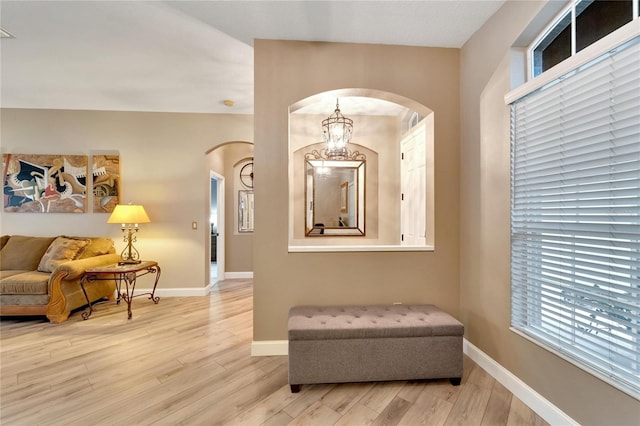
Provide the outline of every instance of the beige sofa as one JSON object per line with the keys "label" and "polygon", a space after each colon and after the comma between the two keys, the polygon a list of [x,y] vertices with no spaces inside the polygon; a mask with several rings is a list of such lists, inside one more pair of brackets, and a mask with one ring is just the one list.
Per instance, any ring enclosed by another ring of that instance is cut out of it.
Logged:
{"label": "beige sofa", "polygon": [[[41,237],[13,235],[0,237],[0,315],[46,315],[50,322],[57,323],[65,321],[72,311],[87,304],[80,283],[86,269],[118,262],[120,258],[115,252],[113,239],[101,237]],[[92,302],[105,297],[113,298],[116,285],[114,280],[94,281],[86,287],[87,295]]]}

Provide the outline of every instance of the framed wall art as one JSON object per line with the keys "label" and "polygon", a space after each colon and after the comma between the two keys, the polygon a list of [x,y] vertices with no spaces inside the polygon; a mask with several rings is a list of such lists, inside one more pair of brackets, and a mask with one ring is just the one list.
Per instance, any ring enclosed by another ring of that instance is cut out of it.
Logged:
{"label": "framed wall art", "polygon": [[119,200],[121,191],[120,186],[120,159],[119,155],[92,155],[92,177],[93,213],[108,213],[112,212],[116,205],[119,204]]}
{"label": "framed wall art", "polygon": [[88,157],[81,155],[51,155],[29,154],[3,154],[3,199],[5,212],[69,213],[85,213],[87,201],[86,190]]}

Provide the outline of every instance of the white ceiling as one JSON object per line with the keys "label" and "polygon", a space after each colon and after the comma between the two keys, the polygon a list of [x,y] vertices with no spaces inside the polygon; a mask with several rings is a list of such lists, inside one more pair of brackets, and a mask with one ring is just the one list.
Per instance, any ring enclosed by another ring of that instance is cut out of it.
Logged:
{"label": "white ceiling", "polygon": [[[253,114],[253,40],[257,38],[410,45],[414,46],[461,47],[470,37],[502,4],[503,0],[339,1],[14,1],[0,0],[0,27],[16,37],[11,39],[2,38],[0,49],[0,103],[1,107],[141,111],[230,113]],[[225,99],[235,100],[235,106],[230,108],[223,105]]]}

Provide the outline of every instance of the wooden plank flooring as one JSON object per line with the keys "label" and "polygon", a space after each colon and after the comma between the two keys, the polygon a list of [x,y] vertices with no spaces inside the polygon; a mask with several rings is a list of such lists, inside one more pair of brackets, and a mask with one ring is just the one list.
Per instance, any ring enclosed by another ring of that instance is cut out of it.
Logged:
{"label": "wooden plank flooring", "polygon": [[127,320],[126,306],[109,302],[98,304],[91,318],[84,322],[79,312],[74,312],[66,323],[54,325],[41,318],[4,317],[0,322],[0,425],[196,425],[422,425],[544,425],[544,421],[466,356],[462,385],[454,388],[447,380],[307,385],[297,394],[291,394],[287,381],[287,356],[251,357],[252,323],[252,282],[248,280],[229,280],[219,283],[219,290],[206,297],[162,298],[157,306],[143,296],[133,301],[133,320]]}

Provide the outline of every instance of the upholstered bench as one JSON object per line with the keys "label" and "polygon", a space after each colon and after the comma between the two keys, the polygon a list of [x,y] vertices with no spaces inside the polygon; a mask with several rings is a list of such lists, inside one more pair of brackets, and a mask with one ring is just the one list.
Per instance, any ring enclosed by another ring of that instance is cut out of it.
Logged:
{"label": "upholstered bench", "polygon": [[387,306],[337,306],[333,307],[307,306],[290,308],[288,320],[289,382],[292,392],[298,392],[303,384],[450,378],[452,385],[459,385],[462,375],[462,353],[463,325],[454,318],[433,305],[391,305]]}

